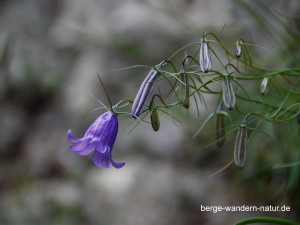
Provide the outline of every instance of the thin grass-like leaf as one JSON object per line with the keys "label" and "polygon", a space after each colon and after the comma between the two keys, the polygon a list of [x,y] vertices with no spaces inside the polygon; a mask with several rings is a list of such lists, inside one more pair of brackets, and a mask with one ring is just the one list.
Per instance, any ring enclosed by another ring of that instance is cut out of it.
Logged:
{"label": "thin grass-like leaf", "polygon": [[240,221],[234,224],[235,225],[246,225],[250,224],[265,223],[271,224],[288,225],[300,225],[300,224],[294,221],[289,220],[287,219],[272,217],[251,217],[253,218],[248,218]]}
{"label": "thin grass-like leaf", "polygon": [[225,127],[224,114],[222,112],[222,105],[220,104],[216,112],[216,143],[218,147],[222,147],[224,144],[226,139],[225,132]]}

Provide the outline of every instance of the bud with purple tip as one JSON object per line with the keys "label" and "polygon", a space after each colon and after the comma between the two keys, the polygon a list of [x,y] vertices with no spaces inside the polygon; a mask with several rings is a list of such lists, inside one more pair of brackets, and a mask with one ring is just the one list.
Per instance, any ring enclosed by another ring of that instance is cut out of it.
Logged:
{"label": "bud with purple tip", "polygon": [[152,96],[156,83],[160,76],[160,74],[158,70],[164,62],[158,64],[155,69],[151,69],[151,70],[146,77],[141,85],[139,90],[136,96],[132,106],[132,112],[133,117],[139,117],[144,111]]}
{"label": "bud with purple tip", "polygon": [[242,46],[244,43],[244,42],[241,38],[240,40],[236,42],[236,47],[235,56],[238,58],[240,58],[242,54]]}
{"label": "bud with purple tip", "polygon": [[222,83],[223,93],[222,93],[224,105],[230,110],[234,108],[236,99],[232,83],[231,78],[229,74],[225,74]]}
{"label": "bud with purple tip", "polygon": [[264,77],[261,83],[261,86],[260,91],[263,96],[266,92],[267,90],[267,88],[269,78],[265,77]]}
{"label": "bud with purple tip", "polygon": [[211,69],[211,55],[210,50],[208,44],[204,36],[201,41],[200,50],[200,57],[199,61],[200,63],[200,67],[202,71],[202,72],[206,73],[210,71]]}

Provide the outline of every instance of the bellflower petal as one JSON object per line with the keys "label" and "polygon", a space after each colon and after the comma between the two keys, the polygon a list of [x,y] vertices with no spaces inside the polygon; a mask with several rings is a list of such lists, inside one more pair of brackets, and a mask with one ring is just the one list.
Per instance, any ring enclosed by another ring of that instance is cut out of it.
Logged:
{"label": "bellflower petal", "polygon": [[81,156],[88,155],[94,151],[92,158],[95,165],[100,167],[109,168],[111,163],[115,168],[120,168],[126,164],[124,163],[115,163],[112,159],[112,149],[117,136],[118,128],[118,119],[116,114],[112,112],[108,111],[97,118],[95,122],[89,127],[82,138],[75,138],[71,132],[71,130],[68,130],[67,135],[68,140],[71,142],[69,149],[74,152]]}
{"label": "bellflower petal", "polygon": [[109,147],[105,147],[105,151],[103,152],[101,152],[95,151],[92,157],[92,162],[93,160],[94,164],[100,167],[109,168],[110,166],[111,160],[111,156]]}
{"label": "bellflower petal", "polygon": [[67,138],[68,138],[70,142],[74,143],[75,142],[79,142],[77,141],[81,139],[79,139],[74,137],[70,129],[67,131]]}
{"label": "bellflower petal", "polygon": [[112,160],[111,161],[112,165],[116,168],[118,169],[123,167],[125,164],[125,162],[116,162]]}
{"label": "bellflower petal", "polygon": [[90,146],[88,140],[82,140],[78,142],[74,144],[73,143],[70,147],[70,150],[74,151],[76,153],[81,156],[85,156],[90,154],[93,150],[92,146]]}
{"label": "bellflower petal", "polygon": [[95,151],[94,156],[93,154],[92,159],[94,163],[94,164],[100,167],[109,168],[111,163],[115,168],[117,168],[118,169],[123,167],[125,164],[126,163],[122,162],[119,163],[112,160],[112,153],[111,149],[108,148],[107,147],[103,153]]}

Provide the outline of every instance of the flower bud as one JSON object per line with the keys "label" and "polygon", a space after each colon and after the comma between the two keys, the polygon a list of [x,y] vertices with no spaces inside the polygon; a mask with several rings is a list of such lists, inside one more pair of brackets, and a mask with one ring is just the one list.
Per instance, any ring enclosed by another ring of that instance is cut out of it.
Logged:
{"label": "flower bud", "polygon": [[185,108],[189,108],[189,87],[188,78],[187,74],[184,73],[180,73],[180,77],[179,77],[182,83],[180,83],[179,88],[179,101]]}
{"label": "flower bud", "polygon": [[222,106],[220,104],[217,110],[216,115],[217,119],[216,120],[216,143],[218,147],[222,147],[224,144],[226,139],[225,132],[224,114],[222,110]]}
{"label": "flower bud", "polygon": [[238,58],[240,58],[242,54],[242,47],[243,43],[244,43],[242,39],[240,39],[240,40],[236,42],[236,49],[235,56]]}
{"label": "flower bud", "polygon": [[211,68],[211,55],[210,50],[208,44],[208,42],[203,38],[202,37],[200,48],[200,67],[202,71],[202,72],[207,73]]}
{"label": "flower bud", "polygon": [[[155,86],[157,81],[160,76],[160,74],[156,69],[152,69],[148,74],[145,79],[141,85],[139,90],[133,103],[132,108],[132,112],[133,117],[137,117],[141,115],[145,109],[149,101],[152,96]],[[155,67],[158,68],[165,62],[162,62]]]}
{"label": "flower bud", "polygon": [[239,128],[236,138],[234,149],[234,161],[237,167],[239,168],[243,168],[245,164],[246,160],[246,154],[247,136],[247,125],[246,127],[247,122],[247,118],[246,116]]}
{"label": "flower bud", "polygon": [[156,109],[155,105],[153,101],[150,103],[151,117],[150,115],[151,123],[152,127],[154,131],[158,131],[160,127],[160,121],[158,116],[157,107]]}
{"label": "flower bud", "polygon": [[261,86],[260,91],[263,96],[266,92],[269,78],[265,77],[264,77],[261,83]]}
{"label": "flower bud", "polygon": [[235,102],[236,100],[234,91],[230,76],[227,74],[225,74],[225,76],[222,82],[223,93],[222,93],[224,105],[230,110],[235,106]]}

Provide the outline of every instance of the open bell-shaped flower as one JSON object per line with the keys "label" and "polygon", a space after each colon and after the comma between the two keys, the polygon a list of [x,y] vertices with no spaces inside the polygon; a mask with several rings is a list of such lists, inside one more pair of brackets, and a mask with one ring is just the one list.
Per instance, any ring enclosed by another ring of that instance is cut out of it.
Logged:
{"label": "open bell-shaped flower", "polygon": [[71,141],[70,150],[76,153],[81,156],[86,156],[93,152],[92,160],[96,166],[100,167],[109,168],[111,163],[115,168],[121,168],[126,164],[123,162],[118,163],[112,160],[112,149],[117,136],[118,128],[118,120],[117,116],[114,112],[108,111],[97,118],[93,124],[89,127],[82,138],[75,138],[70,130],[68,130],[67,135],[68,140]]}

